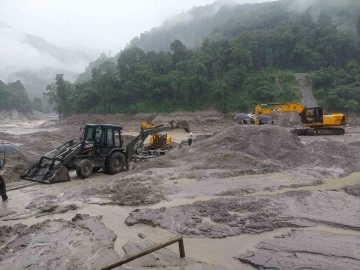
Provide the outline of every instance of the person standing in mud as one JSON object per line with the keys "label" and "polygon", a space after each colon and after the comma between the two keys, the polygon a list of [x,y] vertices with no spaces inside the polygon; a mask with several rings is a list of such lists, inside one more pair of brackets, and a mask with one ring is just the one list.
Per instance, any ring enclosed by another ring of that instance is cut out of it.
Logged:
{"label": "person standing in mud", "polygon": [[191,146],[193,141],[193,134],[194,133],[190,132],[188,138],[188,142],[189,146]]}
{"label": "person standing in mud", "polygon": [[5,159],[3,160],[0,159],[0,196],[1,196],[3,201],[7,201],[8,199],[8,197],[6,193],[6,185],[4,180],[2,176],[3,172],[4,174],[5,166]]}
{"label": "person standing in mud", "polygon": [[191,146],[193,141],[194,136],[193,135],[191,131],[188,136],[188,139],[186,140],[182,140],[179,145],[179,149],[183,146],[181,145],[188,143],[189,146]]}

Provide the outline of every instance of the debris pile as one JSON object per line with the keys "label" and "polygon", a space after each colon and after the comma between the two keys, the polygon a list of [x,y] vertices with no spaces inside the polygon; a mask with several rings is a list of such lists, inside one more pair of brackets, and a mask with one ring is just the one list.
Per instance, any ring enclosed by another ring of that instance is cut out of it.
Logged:
{"label": "debris pile", "polygon": [[164,195],[161,190],[161,186],[159,181],[149,176],[141,174],[136,174],[125,177],[121,174],[114,176],[119,178],[112,186],[104,188],[95,192],[105,195],[110,195],[110,199],[117,205],[135,206],[142,205],[148,205],[157,203],[164,199]]}
{"label": "debris pile", "polygon": [[150,168],[170,168],[177,167],[178,171],[182,172],[181,177],[189,177],[190,171],[208,170],[215,169],[236,170],[240,176],[242,172],[248,172],[253,171],[256,173],[281,171],[298,168],[321,170],[325,171],[330,168],[334,171],[338,170],[336,177],[356,171],[360,169],[360,164],[352,161],[360,156],[360,145],[356,144],[349,144],[333,141],[317,141],[304,145],[295,134],[293,134],[284,128],[277,126],[265,125],[261,126],[241,125],[231,127],[207,139],[202,140],[190,147],[185,146],[179,150],[174,150],[165,156],[152,160],[147,161],[137,167],[135,171],[144,170]]}

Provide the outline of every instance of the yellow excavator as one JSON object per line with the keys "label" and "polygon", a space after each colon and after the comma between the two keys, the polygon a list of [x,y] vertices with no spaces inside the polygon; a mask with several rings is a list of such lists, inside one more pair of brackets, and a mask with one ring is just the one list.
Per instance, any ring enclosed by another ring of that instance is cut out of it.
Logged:
{"label": "yellow excavator", "polygon": [[298,128],[291,131],[291,132],[301,136],[328,135],[345,135],[345,130],[340,126],[344,126],[348,125],[348,120],[346,115],[342,113],[323,114],[323,107],[318,107],[308,108],[300,103],[293,102],[289,103],[260,104],[259,104],[254,108],[254,113],[255,117],[254,124],[259,124],[259,120],[257,119],[259,115],[270,115],[277,112],[298,112],[301,118],[301,122],[307,127],[305,128]]}
{"label": "yellow excavator", "polygon": [[[149,145],[146,147],[150,150],[161,149],[167,149],[172,148],[171,143],[171,136],[166,133],[162,133],[161,132],[153,134],[152,134],[150,138],[150,145]],[[157,126],[156,124],[151,123],[144,120],[142,120],[141,123],[141,130],[143,130],[153,128]]]}

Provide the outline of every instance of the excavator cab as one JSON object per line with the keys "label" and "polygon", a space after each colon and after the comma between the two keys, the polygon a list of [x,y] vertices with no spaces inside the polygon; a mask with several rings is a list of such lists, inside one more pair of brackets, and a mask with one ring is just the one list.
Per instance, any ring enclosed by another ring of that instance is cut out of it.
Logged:
{"label": "excavator cab", "polygon": [[[156,133],[150,136],[150,143],[146,148],[146,149],[151,150],[169,148],[171,148],[171,136],[166,133]],[[157,126],[156,124],[142,120],[141,123],[141,130],[153,128]]]}
{"label": "excavator cab", "polygon": [[170,144],[171,142],[171,136],[170,136],[166,133],[155,133],[157,134],[153,134],[150,138],[150,144],[156,147],[160,147],[160,148]]}
{"label": "excavator cab", "polygon": [[300,114],[302,123],[306,124],[304,125],[318,124],[322,124],[323,122],[323,109],[320,107],[315,107],[313,108],[305,108]]}

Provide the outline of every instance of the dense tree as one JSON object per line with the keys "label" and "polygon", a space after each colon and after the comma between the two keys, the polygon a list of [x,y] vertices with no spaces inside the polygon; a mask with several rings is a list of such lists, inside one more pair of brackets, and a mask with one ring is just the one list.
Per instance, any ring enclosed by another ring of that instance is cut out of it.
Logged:
{"label": "dense tree", "polygon": [[17,80],[16,82],[6,84],[0,80],[0,110],[8,110],[15,109],[23,113],[27,113],[31,112],[32,106],[32,104],[25,90],[25,88],[21,82],[21,81]]}
{"label": "dense tree", "polygon": [[38,111],[42,112],[43,108],[42,107],[42,100],[40,98],[36,97],[34,97],[33,100],[33,108]]}
{"label": "dense tree", "polygon": [[61,117],[65,117],[71,115],[72,112],[70,96],[71,98],[73,89],[72,91],[73,85],[69,82],[64,80],[64,75],[62,74],[57,74],[55,79],[55,83],[53,83],[47,86],[45,91],[44,96],[47,97],[50,102],[50,103],[55,105],[55,108],[54,108],[59,115]]}
{"label": "dense tree", "polygon": [[[197,50],[190,50],[183,41],[174,38],[162,52],[145,50],[131,45],[117,56],[115,61],[102,56],[101,60],[91,71],[92,80],[70,87],[63,87],[63,78],[56,78],[56,83],[47,87],[47,95],[57,106],[57,110],[65,115],[69,112],[157,112],[179,110],[194,110],[207,108],[215,105],[219,110],[226,111],[242,110],[250,111],[257,102],[283,102],[300,100],[300,94],[296,89],[295,72],[309,72],[313,78],[315,94],[322,106],[329,110],[338,110],[355,111],[360,109],[359,81],[360,67],[360,43],[359,36],[355,34],[358,14],[359,1],[348,1],[341,3],[329,0],[325,6],[323,1],[315,0],[313,6],[298,12],[291,8],[299,2],[295,0],[280,1],[253,5],[237,6],[233,8],[221,8],[218,12],[224,23],[218,25],[208,38],[204,40]],[[145,34],[133,43],[137,44],[146,40],[155,42],[153,38],[163,34],[159,31],[150,36]],[[193,30],[189,24],[186,28],[191,34]],[[66,93],[68,99],[61,95]]]}

